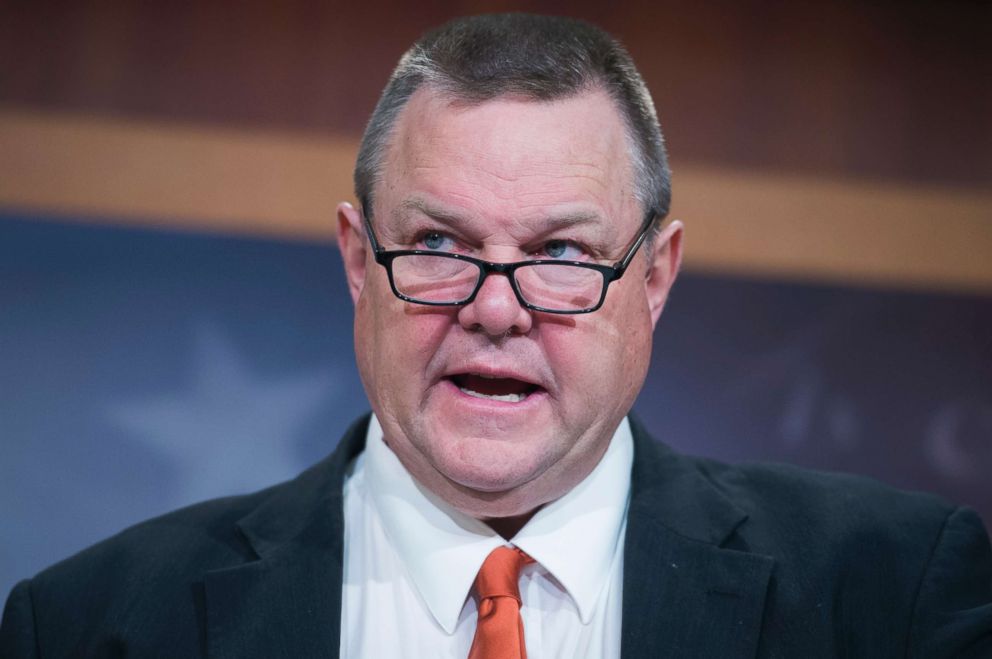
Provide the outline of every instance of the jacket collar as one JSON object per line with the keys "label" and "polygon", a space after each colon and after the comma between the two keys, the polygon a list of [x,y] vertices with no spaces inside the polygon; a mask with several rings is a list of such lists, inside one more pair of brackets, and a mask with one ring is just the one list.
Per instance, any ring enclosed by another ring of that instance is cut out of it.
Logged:
{"label": "jacket collar", "polygon": [[[622,657],[690,656],[753,657],[756,651],[767,586],[774,562],[771,558],[724,547],[748,517],[714,485],[697,463],[654,441],[631,416],[635,452],[624,554],[623,615],[621,650]],[[208,572],[205,577],[206,643],[209,658],[224,659],[248,656],[287,657],[339,655],[344,526],[343,485],[349,464],[364,448],[369,415],[352,425],[333,454],[292,481],[273,488],[260,506],[236,523],[257,560]]]}
{"label": "jacket collar", "polygon": [[757,649],[766,591],[774,562],[770,557],[730,549],[725,546],[748,516],[725,496],[706,474],[700,462],[678,454],[653,440],[636,420],[632,419],[635,449],[624,556],[623,616],[621,654],[624,658],[668,656],[718,656],[728,658],[754,657]]}
{"label": "jacket collar", "polygon": [[343,514],[343,485],[349,464],[363,450],[369,416],[365,416],[352,426],[331,455],[290,482],[274,487],[260,506],[236,524],[257,559],[237,566],[208,572],[205,577],[206,639],[207,655],[213,659],[232,659],[249,656],[279,657],[338,656],[340,642],[341,596],[344,527]]}

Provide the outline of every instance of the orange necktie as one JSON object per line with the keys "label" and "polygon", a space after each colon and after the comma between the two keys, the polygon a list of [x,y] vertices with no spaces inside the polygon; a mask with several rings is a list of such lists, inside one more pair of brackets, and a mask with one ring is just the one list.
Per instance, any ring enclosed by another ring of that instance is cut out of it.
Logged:
{"label": "orange necktie", "polygon": [[478,623],[468,659],[526,659],[526,652],[523,625],[520,615],[520,597],[518,583],[521,568],[534,560],[518,549],[504,546],[492,551],[483,564],[476,578],[475,587],[478,598]]}

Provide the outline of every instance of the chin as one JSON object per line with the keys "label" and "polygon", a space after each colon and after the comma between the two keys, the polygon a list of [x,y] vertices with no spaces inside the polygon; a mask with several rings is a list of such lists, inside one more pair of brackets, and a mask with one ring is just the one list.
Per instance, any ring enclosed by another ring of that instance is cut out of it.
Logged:
{"label": "chin", "polygon": [[508,518],[530,514],[544,505],[548,501],[536,498],[524,482],[523,486],[512,488],[501,487],[493,490],[482,489],[477,483],[475,487],[467,485],[457,485],[457,495],[446,499],[448,503],[465,514],[480,520]]}
{"label": "chin", "polygon": [[499,469],[494,469],[492,465],[481,465],[477,467],[473,465],[468,467],[462,466],[443,475],[461,488],[484,495],[500,495],[517,488],[533,479],[531,474],[522,475],[517,473]]}
{"label": "chin", "polygon": [[506,494],[523,486],[537,478],[544,471],[545,457],[538,455],[529,455],[520,445],[498,440],[474,437],[460,440],[459,446],[452,451],[444,451],[435,462],[435,466],[444,477],[461,489],[477,493],[487,499]]}

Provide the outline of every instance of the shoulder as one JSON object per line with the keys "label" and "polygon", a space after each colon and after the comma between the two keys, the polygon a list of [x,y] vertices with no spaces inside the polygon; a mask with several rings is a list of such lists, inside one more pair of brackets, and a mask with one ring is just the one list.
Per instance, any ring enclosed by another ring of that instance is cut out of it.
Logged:
{"label": "shoulder", "polygon": [[244,561],[250,550],[236,534],[234,522],[252,507],[258,495],[211,501],[177,511],[135,525],[52,566],[16,586],[7,599],[0,634],[0,655],[25,658],[41,652],[47,656],[100,656],[124,650],[121,639],[126,629],[154,643],[169,637],[178,656],[196,655],[196,600],[204,601],[196,585],[205,570]]}
{"label": "shoulder", "polygon": [[[653,478],[684,481],[697,499],[704,493],[710,502],[724,503],[735,509],[744,520],[737,531],[760,544],[821,539],[834,543],[845,537],[864,539],[873,536],[903,543],[916,539],[916,543],[925,538],[934,539],[958,507],[935,495],[898,489],[864,476],[821,471],[783,464],[754,462],[733,464],[677,452],[656,441],[636,424],[638,465],[634,467],[643,480]],[[675,491],[666,487],[670,497]]]}
{"label": "shoulder", "polygon": [[885,531],[893,535],[893,540],[905,540],[918,536],[935,537],[956,507],[939,497],[926,493],[901,490],[869,478],[849,474],[826,472],[773,463],[751,463],[732,465],[696,458],[692,458],[701,473],[747,514],[753,523],[793,532],[804,530],[810,533],[829,534],[843,530],[852,533],[878,532]]}
{"label": "shoulder", "polygon": [[[258,558],[241,525],[243,520],[252,520],[256,526],[266,525],[266,533],[287,533],[306,524],[317,513],[333,514],[333,510],[315,510],[327,497],[340,492],[347,464],[363,450],[367,416],[358,420],[347,432],[335,451],[294,478],[249,494],[215,499],[188,506],[136,524],[39,573],[32,581],[37,590],[57,583],[60,588],[86,581],[106,583],[111,588],[126,580],[154,583],[160,580],[175,581],[178,576],[193,575]],[[141,579],[132,578],[133,573],[140,573]]]}
{"label": "shoulder", "polygon": [[772,565],[765,619],[767,628],[777,630],[768,642],[786,647],[800,647],[803,634],[815,630],[837,647],[859,648],[858,656],[888,656],[894,647],[906,647],[908,656],[988,656],[992,643],[992,550],[986,530],[975,512],[926,493],[903,491],[864,477],[816,471],[781,464],[732,464],[674,453],[661,445],[642,444],[643,454],[655,473],[689,483],[677,491],[736,512],[720,518],[736,520],[732,532],[721,536],[721,549],[768,556]]}
{"label": "shoulder", "polygon": [[810,617],[818,622],[828,618],[845,634],[836,642],[865,649],[865,656],[878,656],[892,648],[887,638],[907,648],[907,657],[992,657],[992,552],[987,531],[975,511],[954,505],[934,495],[898,490],[866,478],[805,470],[787,466],[753,464],[733,467],[701,462],[701,466],[749,516],[734,540],[741,549],[773,555],[778,566],[771,588],[779,620],[801,619],[803,611],[817,611],[829,601],[830,613]]}
{"label": "shoulder", "polygon": [[703,458],[680,456],[687,468],[695,470],[745,517],[734,537],[742,548],[772,556],[788,564],[800,559],[805,567],[811,568],[821,562],[836,568],[849,563],[878,569],[878,574],[900,571],[899,577],[912,581],[925,570],[948,527],[964,526],[973,530],[979,542],[988,538],[978,516],[969,509],[959,507],[935,495],[898,489],[869,478],[849,474],[826,472],[773,463],[727,464]]}
{"label": "shoulder", "polygon": [[265,493],[208,501],[137,524],[50,567],[14,588],[6,606],[0,650],[9,639],[5,635],[28,634],[54,656],[87,656],[105,651],[90,644],[105,644],[129,629],[149,639],[173,638],[178,653],[195,654],[196,606],[203,601],[202,577],[206,571],[245,563],[253,557],[251,548],[238,532],[235,522],[259,504]]}
{"label": "shoulder", "polygon": [[909,657],[992,657],[992,548],[982,522],[972,510],[955,506],[931,494],[903,491],[864,477],[815,471],[781,464],[732,464],[680,454],[652,440],[641,428],[636,428],[632,503],[639,498],[639,510],[651,510],[650,517],[691,543],[716,543],[714,551],[759,555],[770,567],[761,639],[769,656],[808,656],[813,638],[823,655],[893,656],[895,647]]}
{"label": "shoulder", "polygon": [[275,546],[288,547],[280,556],[291,563],[316,544],[340,545],[340,499],[344,475],[351,460],[363,450],[367,416],[355,423],[330,456],[293,479],[258,492],[199,503],[135,525],[52,566],[16,586],[7,600],[0,630],[0,656],[33,656],[39,648],[47,656],[93,656],[116,655],[159,656],[165,646],[170,656],[200,656],[204,640],[208,586],[212,578],[257,561]]}
{"label": "shoulder", "polygon": [[79,584],[82,579],[107,584],[129,579],[132,572],[140,571],[144,582],[154,582],[160,571],[167,571],[170,575],[203,569],[204,565],[219,564],[245,558],[251,550],[238,532],[236,522],[257,507],[269,495],[270,489],[255,494],[211,500],[180,509],[136,524],[44,570],[32,579],[37,589],[50,585]]}
{"label": "shoulder", "polygon": [[254,493],[203,502],[136,524],[48,568],[17,585],[8,598],[0,631],[0,655],[22,656],[8,647],[37,646],[51,656],[102,656],[116,651],[155,656],[154,644],[169,643],[170,656],[198,656],[207,599],[206,579],[209,572],[242,566],[260,558],[243,530],[244,522],[264,511],[264,519],[276,524],[287,518],[275,508],[291,514],[291,501],[304,506],[312,502],[313,475],[308,471],[295,479]]}

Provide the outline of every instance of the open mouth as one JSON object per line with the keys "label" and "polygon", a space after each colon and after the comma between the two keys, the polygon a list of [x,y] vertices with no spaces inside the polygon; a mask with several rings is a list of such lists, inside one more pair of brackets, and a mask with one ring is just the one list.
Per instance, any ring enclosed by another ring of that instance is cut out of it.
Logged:
{"label": "open mouth", "polygon": [[476,374],[466,373],[468,374],[456,374],[449,377],[450,381],[464,394],[478,398],[513,403],[521,402],[542,388],[534,384],[513,378],[492,377]]}

